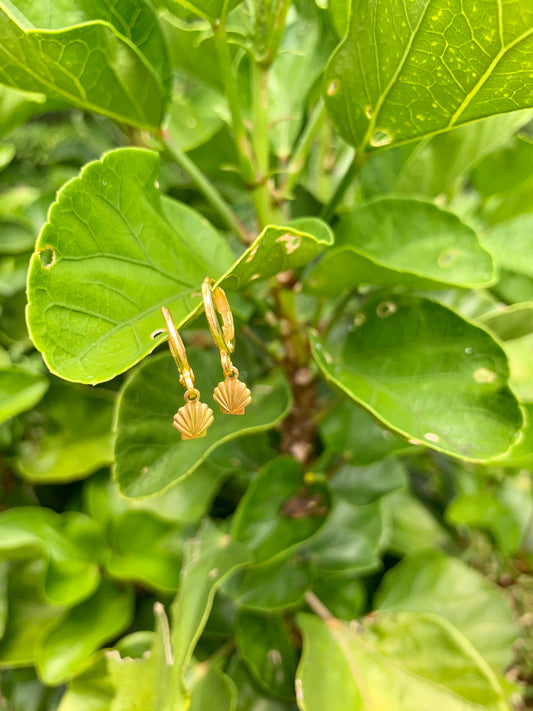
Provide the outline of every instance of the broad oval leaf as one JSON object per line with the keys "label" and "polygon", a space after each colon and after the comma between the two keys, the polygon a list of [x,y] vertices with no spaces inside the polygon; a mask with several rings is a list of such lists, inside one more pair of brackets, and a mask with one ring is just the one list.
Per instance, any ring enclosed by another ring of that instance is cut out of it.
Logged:
{"label": "broad oval leaf", "polygon": [[13,12],[11,3],[0,3],[0,30],[2,37],[0,48],[0,81],[10,87],[30,92],[42,93],[48,97],[86,110],[104,114],[120,122],[151,130],[158,130],[164,115],[166,100],[163,85],[150,64],[130,40],[119,34],[109,22],[97,20],[63,30],[38,30],[19,12]]}
{"label": "broad oval leaf", "polygon": [[522,416],[518,402],[508,386],[509,368],[504,352],[486,331],[468,322],[446,307],[426,299],[404,295],[380,295],[367,301],[358,315],[359,325],[339,343],[330,342],[322,343],[318,336],[310,335],[314,356],[325,377],[395,432],[426,446],[466,460],[487,460],[504,453],[518,438],[522,424]]}
{"label": "broad oval leaf", "polygon": [[448,557],[438,550],[427,550],[402,559],[401,563],[386,574],[379,588],[375,602],[376,607],[386,610],[404,610],[437,614],[447,619],[459,629],[493,667],[502,673],[510,663],[512,656],[511,646],[519,633],[510,605],[502,592],[479,573],[459,559]]}
{"label": "broad oval leaf", "polygon": [[420,200],[388,197],[376,199],[360,206],[344,217],[336,229],[335,247],[329,251],[307,277],[306,288],[315,293],[336,296],[342,288],[353,288],[362,283],[385,284],[399,284],[421,288],[434,288],[450,286],[477,288],[490,284],[494,277],[491,255],[482,248],[473,229],[461,221],[455,214],[439,208],[434,204]]}
{"label": "broad oval leaf", "polygon": [[201,393],[201,399],[213,409],[216,418],[203,438],[183,441],[172,425],[173,417],[183,402],[183,391],[175,364],[169,354],[151,358],[136,371],[126,384],[120,396],[117,414],[114,475],[124,496],[135,498],[153,495],[192,474],[213,451],[223,443],[244,435],[271,428],[287,414],[291,403],[290,388],[280,372],[259,383],[251,383],[252,401],[243,417],[222,415],[212,398],[212,389],[222,377],[219,358],[216,354],[191,349],[190,358],[195,367],[196,384]]}
{"label": "broad oval leaf", "polygon": [[30,372],[17,366],[0,367],[0,424],[20,413],[34,407],[44,395],[49,385],[48,380],[42,375]]}
{"label": "broad oval leaf", "polygon": [[71,181],[60,191],[37,243],[29,269],[27,319],[31,337],[51,370],[66,379],[95,384],[110,379],[138,362],[157,345],[149,335],[162,326],[161,305],[169,306],[178,325],[201,300],[200,286],[207,273],[215,278],[232,263],[232,255],[223,240],[207,221],[185,205],[169,200],[162,203],[155,183],[159,169],[159,158],[154,152],[133,148],[111,151],[102,159],[86,166],[79,177]]}
{"label": "broad oval leaf", "polygon": [[326,73],[327,107],[342,137],[360,150],[369,150],[422,137],[488,116],[533,106],[533,87],[530,76],[533,68],[533,30],[530,6],[526,0],[517,3],[491,0],[482,5],[475,2],[462,4],[449,0],[421,0],[415,3],[393,5],[383,0],[362,0],[354,5],[349,33],[331,60]]}
{"label": "broad oval leaf", "polygon": [[504,693],[490,667],[455,627],[438,616],[409,612],[378,612],[360,629],[333,619],[325,621],[311,615],[300,615],[298,620],[303,632],[303,653],[296,680],[298,706],[303,711],[347,711],[367,711],[371,709],[393,709],[397,711],[426,711],[430,709],[445,709],[449,711],[477,711],[482,708],[492,711],[510,711]]}

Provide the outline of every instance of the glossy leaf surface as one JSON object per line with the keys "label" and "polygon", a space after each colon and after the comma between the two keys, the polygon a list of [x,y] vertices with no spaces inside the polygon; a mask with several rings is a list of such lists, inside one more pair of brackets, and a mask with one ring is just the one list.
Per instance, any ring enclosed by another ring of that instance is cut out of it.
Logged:
{"label": "glossy leaf surface", "polygon": [[335,245],[309,274],[307,284],[311,291],[333,297],[343,288],[354,288],[362,283],[383,284],[399,284],[422,288],[453,286],[477,288],[489,284],[494,277],[491,257],[481,246],[474,231],[452,213],[438,208],[432,203],[412,199],[380,198],[362,205],[341,220],[337,228]]}
{"label": "glossy leaf surface", "polygon": [[522,418],[516,399],[507,386],[509,374],[507,360],[500,346],[483,330],[471,324],[441,305],[421,298],[405,296],[375,297],[366,302],[359,315],[362,323],[339,344],[321,342],[316,336],[312,336],[314,356],[325,377],[394,431],[421,444],[461,458],[479,460],[488,459],[503,453],[517,440],[522,424]]}
{"label": "glossy leaf surface", "polygon": [[530,8],[526,0],[516,3],[491,0],[482,6],[473,2],[462,6],[449,0],[426,0],[408,5],[392,5],[378,0],[363,0],[354,6],[348,35],[331,60],[326,73],[326,92],[328,109],[342,137],[360,151],[408,141],[495,114],[533,106],[533,92],[529,76],[533,67],[533,31]]}
{"label": "glossy leaf surface", "polygon": [[48,388],[48,381],[44,376],[29,372],[17,366],[0,367],[0,424],[18,414],[35,406],[41,399]]}

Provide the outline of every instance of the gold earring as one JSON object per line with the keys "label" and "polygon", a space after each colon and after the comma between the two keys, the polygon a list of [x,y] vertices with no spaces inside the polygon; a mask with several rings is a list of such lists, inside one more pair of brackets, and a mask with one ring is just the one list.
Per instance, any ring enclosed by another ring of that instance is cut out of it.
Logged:
{"label": "gold earring", "polygon": [[173,425],[181,434],[182,440],[204,437],[207,429],[213,422],[213,411],[204,403],[200,403],[200,393],[194,386],[195,381],[194,374],[188,362],[184,345],[175,325],[168,307],[161,307],[166,326],[169,348],[178,368],[180,374],[179,381],[187,389],[184,397],[185,403],[174,416]]}
{"label": "gold earring", "polygon": [[[232,363],[230,355],[235,350],[235,332],[232,313],[224,291],[219,287],[212,291],[214,280],[206,277],[202,285],[202,291],[205,313],[212,336],[219,351],[225,380],[216,386],[213,395],[214,399],[220,407],[223,414],[243,415],[245,407],[251,402],[251,393],[245,384],[238,379],[239,371]],[[222,329],[217,316],[217,311],[222,319]]]}

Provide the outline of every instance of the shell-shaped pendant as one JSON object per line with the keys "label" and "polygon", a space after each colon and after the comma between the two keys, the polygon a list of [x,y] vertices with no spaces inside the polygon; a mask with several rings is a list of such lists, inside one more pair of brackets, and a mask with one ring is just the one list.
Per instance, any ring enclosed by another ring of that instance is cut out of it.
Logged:
{"label": "shell-shaped pendant", "polygon": [[220,382],[214,390],[213,396],[215,400],[220,407],[223,414],[243,415],[245,407],[251,403],[251,393],[247,386],[236,377],[226,377],[224,382]]}
{"label": "shell-shaped pendant", "polygon": [[173,425],[181,434],[181,440],[205,437],[207,428],[213,423],[213,411],[205,404],[196,399],[192,401],[187,401],[185,405],[180,408],[174,416]]}

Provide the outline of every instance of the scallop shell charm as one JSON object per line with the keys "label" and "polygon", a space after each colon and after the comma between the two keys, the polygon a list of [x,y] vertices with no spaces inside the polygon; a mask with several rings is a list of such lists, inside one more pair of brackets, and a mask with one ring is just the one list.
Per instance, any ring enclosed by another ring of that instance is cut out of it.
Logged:
{"label": "scallop shell charm", "polygon": [[188,400],[184,406],[182,406],[174,416],[173,425],[181,434],[182,440],[205,437],[207,428],[213,423],[213,411],[205,404],[197,400]]}
{"label": "scallop shell charm", "polygon": [[214,390],[213,397],[221,409],[221,413],[226,414],[243,415],[245,407],[251,403],[251,393],[247,386],[236,377],[226,377],[224,382],[220,382]]}

